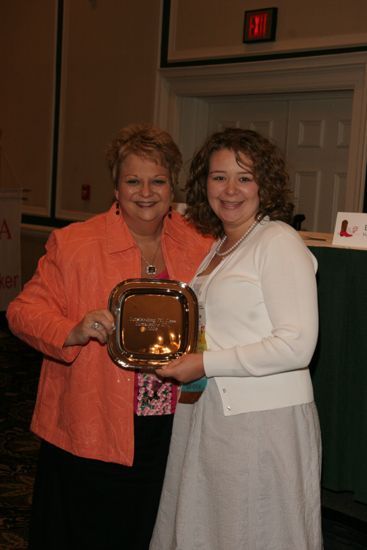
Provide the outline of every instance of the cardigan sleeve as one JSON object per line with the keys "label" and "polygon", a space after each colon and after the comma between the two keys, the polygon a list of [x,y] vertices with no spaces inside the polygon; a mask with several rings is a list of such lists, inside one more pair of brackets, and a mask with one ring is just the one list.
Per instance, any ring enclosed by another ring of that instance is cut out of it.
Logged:
{"label": "cardigan sleeve", "polygon": [[[260,243],[253,255],[254,268],[272,330],[253,342],[224,349],[204,352],[204,367],[207,376],[227,376],[258,377],[307,367],[315,349],[318,333],[318,317],[317,294],[315,271],[317,266],[315,258],[305,246],[298,235],[283,230],[278,232],[270,239],[265,239],[265,243]],[[219,344],[221,338],[217,334]]]}
{"label": "cardigan sleeve", "polygon": [[10,328],[14,334],[44,354],[62,362],[70,363],[76,358],[80,351],[80,346],[63,348],[63,344],[76,322],[68,318],[67,303],[64,284],[64,270],[71,269],[69,265],[64,265],[60,258],[56,231],[50,236],[46,245],[46,253],[39,261],[37,269],[31,280],[25,285],[23,290],[10,304],[7,311],[7,316]]}

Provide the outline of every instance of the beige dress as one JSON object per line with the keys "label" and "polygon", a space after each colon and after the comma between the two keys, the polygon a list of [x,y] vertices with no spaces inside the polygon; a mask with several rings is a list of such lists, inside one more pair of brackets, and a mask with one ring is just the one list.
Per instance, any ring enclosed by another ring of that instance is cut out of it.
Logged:
{"label": "beige dress", "polygon": [[171,447],[158,517],[149,550],[319,550],[323,548],[320,520],[320,493],[319,488],[321,453],[319,422],[314,402],[281,409],[224,416],[217,387],[214,380],[209,380],[203,395],[195,405],[179,405],[175,417]]}

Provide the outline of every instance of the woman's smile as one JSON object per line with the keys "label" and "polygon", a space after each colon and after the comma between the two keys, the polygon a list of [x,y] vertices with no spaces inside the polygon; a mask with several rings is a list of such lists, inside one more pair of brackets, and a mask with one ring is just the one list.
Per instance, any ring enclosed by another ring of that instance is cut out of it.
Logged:
{"label": "woman's smile", "polygon": [[243,201],[232,202],[224,201],[222,199],[221,203],[224,208],[231,209],[235,209],[239,207],[243,204]]}
{"label": "woman's smile", "polygon": [[138,207],[143,208],[149,208],[155,205],[159,201],[135,201],[135,203]]}

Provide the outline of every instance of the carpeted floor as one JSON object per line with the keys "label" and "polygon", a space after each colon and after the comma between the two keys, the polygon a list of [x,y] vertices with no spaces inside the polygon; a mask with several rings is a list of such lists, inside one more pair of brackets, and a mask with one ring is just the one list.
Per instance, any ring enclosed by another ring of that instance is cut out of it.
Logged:
{"label": "carpeted floor", "polygon": [[[35,399],[41,360],[41,356],[9,333],[3,313],[0,313],[0,483],[0,550],[27,549],[27,535],[31,501],[32,487],[36,464],[39,443],[36,437],[29,432],[29,425]],[[367,508],[364,522],[359,513],[359,518],[351,516],[348,509],[348,516],[340,510],[341,497],[327,493],[327,507],[323,507],[323,525],[325,550],[367,550]],[[333,502],[339,504],[334,507]]]}
{"label": "carpeted floor", "polygon": [[0,477],[0,550],[26,549],[27,532],[31,501],[32,487],[39,444],[37,438],[29,432],[29,425],[35,399],[41,359],[39,354],[12,336],[2,321],[0,325]]}

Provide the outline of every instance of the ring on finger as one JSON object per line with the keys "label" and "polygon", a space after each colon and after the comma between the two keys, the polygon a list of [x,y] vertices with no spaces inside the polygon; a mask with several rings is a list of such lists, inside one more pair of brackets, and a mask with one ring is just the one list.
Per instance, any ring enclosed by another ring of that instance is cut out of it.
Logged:
{"label": "ring on finger", "polygon": [[97,321],[96,321],[92,323],[91,327],[96,330],[99,330],[100,329],[102,325]]}

